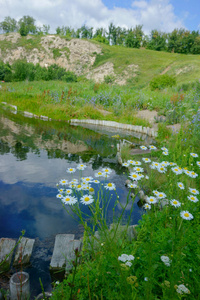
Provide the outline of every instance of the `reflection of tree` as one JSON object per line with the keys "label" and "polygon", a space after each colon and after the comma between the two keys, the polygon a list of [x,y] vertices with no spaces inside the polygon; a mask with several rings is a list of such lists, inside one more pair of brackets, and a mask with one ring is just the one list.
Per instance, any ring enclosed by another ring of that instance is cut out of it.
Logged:
{"label": "reflection of tree", "polygon": [[6,143],[1,140],[0,141],[0,154],[2,155],[10,152],[10,148],[8,144],[9,143]]}
{"label": "reflection of tree", "polygon": [[23,146],[21,142],[17,141],[15,145],[11,150],[11,154],[12,152],[16,157],[17,159],[22,160],[26,160],[27,158],[27,154],[29,151],[29,147]]}

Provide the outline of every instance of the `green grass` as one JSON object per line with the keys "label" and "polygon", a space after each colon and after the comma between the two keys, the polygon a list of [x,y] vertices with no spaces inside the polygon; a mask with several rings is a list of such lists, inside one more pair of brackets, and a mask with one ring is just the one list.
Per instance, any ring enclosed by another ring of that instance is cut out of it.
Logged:
{"label": "green grass", "polygon": [[[188,82],[192,82],[200,78],[200,62],[199,55],[190,55],[162,52],[144,49],[134,49],[121,46],[111,46],[96,42],[97,41],[87,41],[95,44],[101,47],[102,54],[96,54],[96,60],[93,66],[95,68],[107,62],[113,63],[116,76],[121,75],[124,70],[128,70],[128,65],[134,65],[138,66],[137,70],[133,73],[137,76],[134,78],[129,70],[130,76],[129,83],[136,88],[140,89],[148,86],[149,82],[156,76],[159,75],[168,68],[167,74],[175,76],[177,81],[177,85]],[[24,47],[29,52],[35,48],[44,50],[41,45],[41,36],[36,35],[32,35],[27,37],[20,37],[16,43],[9,42],[5,40],[0,42],[0,47],[2,51],[2,58],[5,58],[6,53],[5,50],[10,50],[17,49],[17,47]],[[64,52],[67,58],[69,55],[69,49],[64,47],[63,49],[59,49],[59,51]],[[51,49],[57,52],[55,54],[57,58],[59,54],[55,47]]]}

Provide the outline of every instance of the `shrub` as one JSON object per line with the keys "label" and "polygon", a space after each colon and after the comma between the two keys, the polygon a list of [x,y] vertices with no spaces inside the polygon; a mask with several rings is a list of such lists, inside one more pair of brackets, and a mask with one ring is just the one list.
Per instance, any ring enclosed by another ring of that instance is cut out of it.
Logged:
{"label": "shrub", "polygon": [[65,71],[64,77],[63,75],[61,79],[62,80],[68,82],[77,82],[77,76],[74,72],[70,71]]}
{"label": "shrub", "polygon": [[150,82],[150,86],[151,90],[159,89],[163,89],[167,87],[171,87],[175,85],[176,85],[176,78],[172,76],[165,74],[164,75],[160,75],[156,77],[153,78]]}

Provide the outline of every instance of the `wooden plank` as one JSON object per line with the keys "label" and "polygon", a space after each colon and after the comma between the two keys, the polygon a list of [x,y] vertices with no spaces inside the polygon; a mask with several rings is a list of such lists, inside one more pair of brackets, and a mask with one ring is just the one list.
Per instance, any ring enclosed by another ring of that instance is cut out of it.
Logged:
{"label": "wooden plank", "polygon": [[16,243],[16,241],[12,239],[8,238],[1,238],[0,241],[0,272],[5,272],[9,271],[12,258],[13,253]]}
{"label": "wooden plank", "polygon": [[33,248],[35,241],[35,239],[31,239],[23,237],[22,238],[19,244],[18,244],[14,260],[13,265],[16,266],[21,265],[25,265],[30,263],[30,259],[32,254]]}
{"label": "wooden plank", "polygon": [[66,264],[66,258],[71,250],[71,246],[70,241],[73,241],[74,239],[74,234],[59,234],[57,235],[56,235],[53,253],[52,258],[50,264],[50,269],[53,270],[59,270],[65,268]]}

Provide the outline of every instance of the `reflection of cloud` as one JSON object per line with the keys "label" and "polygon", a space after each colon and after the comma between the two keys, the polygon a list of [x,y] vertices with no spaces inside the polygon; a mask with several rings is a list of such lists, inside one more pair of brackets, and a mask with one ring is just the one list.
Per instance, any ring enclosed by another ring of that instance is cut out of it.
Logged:
{"label": "reflection of cloud", "polygon": [[[73,178],[79,178],[79,171],[77,170],[73,175],[66,173],[66,169],[69,167],[76,167],[77,166],[75,162],[70,162],[66,160],[58,158],[54,159],[48,159],[46,151],[41,151],[40,157],[33,153],[27,153],[27,159],[22,161],[16,161],[16,158],[11,154],[7,154],[0,157],[0,163],[1,167],[0,172],[0,179],[4,182],[10,184],[14,184],[20,181],[32,183],[40,183],[50,186],[54,187],[60,180],[64,178],[70,180]],[[82,172],[83,176],[91,176],[95,175],[89,162],[86,169]],[[110,181],[115,173],[114,171],[109,178]]]}

